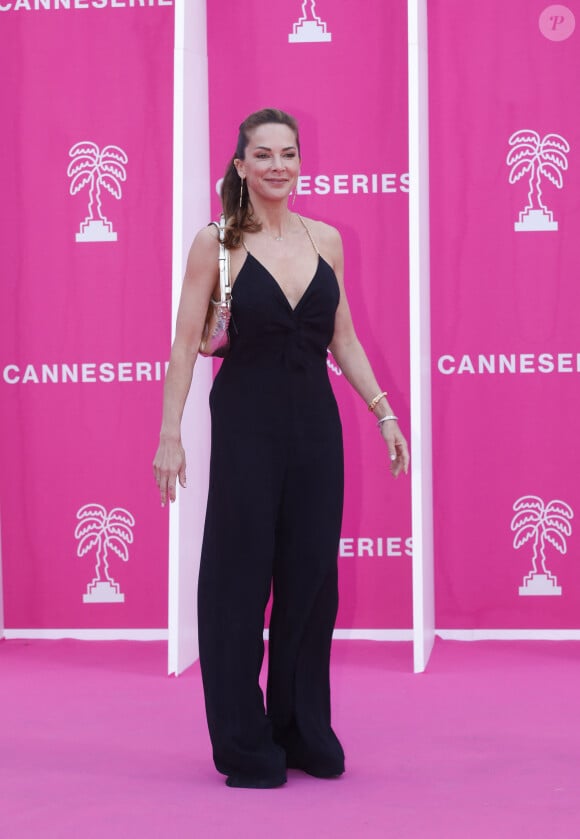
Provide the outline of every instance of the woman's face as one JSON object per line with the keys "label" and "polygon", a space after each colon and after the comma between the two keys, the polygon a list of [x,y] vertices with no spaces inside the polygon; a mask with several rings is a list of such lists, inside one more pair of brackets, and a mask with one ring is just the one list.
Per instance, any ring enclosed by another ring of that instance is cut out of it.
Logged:
{"label": "woman's face", "polygon": [[295,134],[288,125],[273,123],[259,126],[250,133],[244,160],[236,159],[235,164],[239,175],[245,178],[250,194],[269,201],[284,199],[294,188],[300,171],[300,159]]}

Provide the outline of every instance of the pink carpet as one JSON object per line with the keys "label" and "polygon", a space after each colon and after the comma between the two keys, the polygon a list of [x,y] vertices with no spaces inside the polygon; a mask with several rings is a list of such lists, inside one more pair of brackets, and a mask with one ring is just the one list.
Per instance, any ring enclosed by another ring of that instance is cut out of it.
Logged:
{"label": "pink carpet", "polygon": [[165,677],[165,645],[156,643],[49,641],[0,641],[1,716],[0,721],[0,839],[190,839],[287,839],[392,839],[579,839],[580,828],[580,644],[568,642],[437,642],[427,674],[413,676],[410,644],[335,641],[333,661],[334,721],[347,752],[347,774],[339,780],[323,781],[291,770],[286,787],[268,791],[228,789],[212,767],[197,666],[178,679]]}

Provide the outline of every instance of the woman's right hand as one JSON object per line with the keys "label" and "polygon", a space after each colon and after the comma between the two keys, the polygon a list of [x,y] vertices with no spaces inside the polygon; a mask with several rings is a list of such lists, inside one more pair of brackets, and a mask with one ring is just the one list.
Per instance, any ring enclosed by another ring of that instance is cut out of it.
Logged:
{"label": "woman's right hand", "polygon": [[176,498],[176,484],[178,479],[181,487],[186,488],[186,465],[185,452],[180,440],[161,437],[158,449],[153,462],[153,469],[155,480],[160,491],[161,505],[165,507],[168,497],[170,502],[174,502]]}
{"label": "woman's right hand", "polygon": [[160,492],[162,507],[169,501],[175,502],[177,479],[184,489],[186,485],[186,461],[180,433],[182,414],[188,393],[210,299],[219,277],[218,259],[219,247],[217,230],[212,225],[199,231],[189,251],[184,280],[182,287],[174,337],[169,364],[165,377],[162,420],[159,446],[153,462],[154,477]]}

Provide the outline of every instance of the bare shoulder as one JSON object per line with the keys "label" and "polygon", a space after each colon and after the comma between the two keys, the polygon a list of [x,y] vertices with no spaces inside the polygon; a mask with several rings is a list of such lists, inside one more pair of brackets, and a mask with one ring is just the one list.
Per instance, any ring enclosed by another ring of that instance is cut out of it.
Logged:
{"label": "bare shoulder", "polygon": [[217,254],[219,246],[218,235],[218,231],[214,225],[210,224],[200,229],[195,236],[191,245],[189,254],[190,258],[199,259],[203,260],[217,258]]}
{"label": "bare shoulder", "polygon": [[310,231],[320,251],[331,264],[336,265],[342,261],[342,239],[338,229],[322,221],[303,217],[303,220]]}
{"label": "bare shoulder", "polygon": [[301,216],[301,217],[311,232],[321,244],[336,245],[341,243],[341,237],[338,229],[320,220],[318,220]]}
{"label": "bare shoulder", "polygon": [[195,236],[191,245],[188,256],[186,270],[186,278],[199,280],[202,277],[207,277],[207,282],[213,285],[214,277],[218,271],[218,257],[219,249],[218,232],[214,225],[208,225],[199,230]]}
{"label": "bare shoulder", "polygon": [[197,245],[201,250],[206,249],[212,252],[215,251],[219,239],[218,230],[215,224],[212,223],[205,226],[198,231],[193,241],[193,245]]}

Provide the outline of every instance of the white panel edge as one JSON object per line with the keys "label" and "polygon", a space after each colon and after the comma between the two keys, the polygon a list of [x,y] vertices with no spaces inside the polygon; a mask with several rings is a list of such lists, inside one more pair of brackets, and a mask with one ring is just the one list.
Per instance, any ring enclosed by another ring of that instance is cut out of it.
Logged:
{"label": "white panel edge", "polygon": [[168,630],[163,628],[153,629],[121,628],[117,629],[113,628],[101,629],[63,628],[31,629],[23,628],[11,628],[5,630],[5,639],[10,640],[26,639],[53,640],[66,639],[96,641],[114,641],[118,640],[139,641],[168,641]]}

